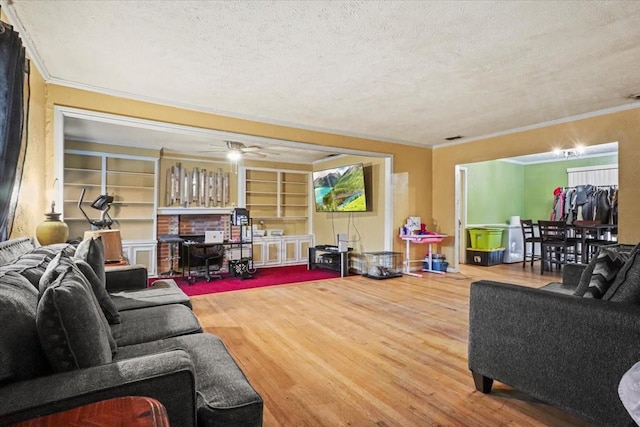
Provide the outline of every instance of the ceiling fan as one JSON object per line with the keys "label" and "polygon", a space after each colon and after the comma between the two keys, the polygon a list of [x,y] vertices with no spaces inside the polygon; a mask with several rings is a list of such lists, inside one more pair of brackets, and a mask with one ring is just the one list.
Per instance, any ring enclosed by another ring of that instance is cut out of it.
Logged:
{"label": "ceiling fan", "polygon": [[244,156],[253,157],[263,158],[268,157],[259,151],[264,149],[258,146],[248,146],[241,142],[226,140],[225,143],[226,147],[213,147],[210,149],[201,152],[219,152],[223,153],[226,152],[226,156],[229,160],[233,161],[237,161],[241,160]]}

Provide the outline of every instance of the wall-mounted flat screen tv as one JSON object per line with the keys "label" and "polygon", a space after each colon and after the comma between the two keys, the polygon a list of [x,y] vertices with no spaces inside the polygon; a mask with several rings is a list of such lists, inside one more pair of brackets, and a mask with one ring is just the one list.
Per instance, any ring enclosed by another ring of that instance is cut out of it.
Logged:
{"label": "wall-mounted flat screen tv", "polygon": [[367,210],[364,174],[363,164],[360,163],[323,170],[313,172],[313,181],[315,205],[317,212],[362,212]]}

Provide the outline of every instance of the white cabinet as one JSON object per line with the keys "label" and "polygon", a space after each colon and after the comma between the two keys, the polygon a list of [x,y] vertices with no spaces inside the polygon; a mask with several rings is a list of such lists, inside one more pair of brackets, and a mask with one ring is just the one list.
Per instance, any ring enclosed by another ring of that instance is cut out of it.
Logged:
{"label": "white cabinet", "polygon": [[130,240],[122,242],[123,255],[126,257],[130,264],[141,264],[146,266],[149,275],[156,275],[157,243],[155,240]]}
{"label": "white cabinet", "polygon": [[283,257],[282,256],[282,249],[283,247],[281,238],[276,238],[274,239],[266,239],[264,242],[263,251],[264,266],[276,265],[281,265]]}
{"label": "white cabinet", "polygon": [[253,245],[254,247],[254,265],[257,267],[274,266],[298,264],[306,264],[308,257],[308,248],[313,246],[313,235],[292,235],[279,237],[272,236],[266,237],[254,237]]}
{"label": "white cabinet", "polygon": [[282,252],[282,264],[298,264],[307,263],[308,259],[308,251],[309,247],[313,246],[313,235],[304,235],[300,236],[287,236],[283,237]]}

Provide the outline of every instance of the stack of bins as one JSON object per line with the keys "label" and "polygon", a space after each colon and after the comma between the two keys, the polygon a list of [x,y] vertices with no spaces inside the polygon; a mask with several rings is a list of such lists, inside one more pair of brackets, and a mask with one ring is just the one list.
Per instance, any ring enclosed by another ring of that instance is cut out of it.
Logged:
{"label": "stack of bins", "polygon": [[499,228],[485,227],[480,227],[476,228],[468,228],[470,246],[467,250],[467,263],[475,265],[486,266],[501,264],[503,259],[505,248],[501,247],[502,243],[502,239],[503,229]]}

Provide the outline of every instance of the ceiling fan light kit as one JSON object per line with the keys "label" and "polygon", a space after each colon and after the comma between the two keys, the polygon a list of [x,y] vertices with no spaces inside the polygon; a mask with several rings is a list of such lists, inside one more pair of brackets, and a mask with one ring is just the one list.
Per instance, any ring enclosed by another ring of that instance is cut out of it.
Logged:
{"label": "ceiling fan light kit", "polygon": [[242,152],[238,150],[234,149],[232,149],[228,151],[226,157],[231,161],[236,162],[242,159]]}
{"label": "ceiling fan light kit", "polygon": [[238,162],[244,158],[245,156],[250,157],[266,158],[267,156],[259,151],[265,148],[258,146],[248,146],[241,142],[235,141],[227,140],[224,141],[225,147],[213,145],[208,149],[200,152],[207,153],[226,153],[226,158],[232,162]]}

